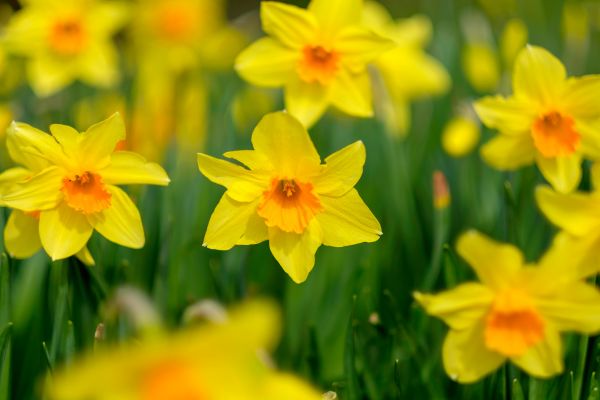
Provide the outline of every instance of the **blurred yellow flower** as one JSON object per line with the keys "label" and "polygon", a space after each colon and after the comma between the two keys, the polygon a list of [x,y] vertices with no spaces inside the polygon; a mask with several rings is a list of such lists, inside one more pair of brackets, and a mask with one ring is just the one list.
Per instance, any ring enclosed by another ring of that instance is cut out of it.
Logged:
{"label": "blurred yellow flower", "polygon": [[445,126],[442,135],[442,147],[446,153],[453,157],[461,157],[470,153],[478,144],[480,137],[480,127],[478,123],[469,117],[459,115],[452,118]]}
{"label": "blurred yellow flower", "polygon": [[128,6],[124,3],[113,1],[75,0],[33,0],[25,3],[24,8],[15,14],[7,26],[4,38],[8,51],[28,58],[27,71],[30,84],[38,96],[48,96],[62,89],[77,79],[94,86],[111,86],[118,80],[117,57],[116,50],[111,42],[111,36],[125,24],[128,17]]}
{"label": "blurred yellow flower", "polygon": [[513,77],[513,95],[507,98],[499,96],[483,98],[474,103],[475,109],[484,124],[489,127],[500,130],[500,134],[482,147],[482,156],[493,167],[503,170],[513,170],[535,162],[543,175],[557,191],[569,192],[578,186],[581,176],[580,165],[583,157],[596,158],[600,157],[600,106],[597,100],[597,94],[600,89],[600,75],[592,75],[579,78],[567,78],[565,68],[558,59],[544,49],[531,45],[521,51],[515,63]]}
{"label": "blurred yellow flower", "polygon": [[527,27],[523,21],[514,17],[506,23],[500,40],[501,52],[504,64],[507,69],[511,70],[518,53],[527,45],[528,39],[528,31]]}
{"label": "blurred yellow flower", "polygon": [[580,276],[571,273],[569,268],[576,264],[568,247],[556,243],[541,259],[538,266],[526,265],[521,252],[514,246],[496,242],[474,231],[470,231],[459,238],[457,251],[473,268],[481,283],[470,282],[436,295],[414,293],[415,298],[428,313],[443,320],[451,328],[443,344],[443,361],[446,372],[453,379],[463,383],[473,382],[492,372],[508,359],[530,374],[537,377],[549,377],[563,371],[563,365],[560,332],[571,331],[593,334],[600,331],[600,293],[595,286],[585,283]]}
{"label": "blurred yellow flower", "polygon": [[261,2],[261,18],[263,30],[271,37],[261,38],[243,51],[236,60],[235,68],[244,79],[257,86],[274,87],[284,87],[285,104],[288,111],[308,127],[314,124],[330,105],[352,116],[372,117],[371,85],[366,65],[393,46],[392,42],[377,35],[361,25],[362,0],[312,0],[307,10],[280,2],[266,1]]}
{"label": "blurred yellow flower", "polygon": [[380,73],[388,93],[390,105],[382,105],[384,120],[390,133],[401,136],[407,133],[410,126],[410,102],[421,97],[444,94],[449,88],[451,83],[449,75],[441,63],[425,53],[424,48],[430,40],[432,32],[431,22],[426,16],[418,15],[407,19],[394,21],[386,9],[379,3],[372,1],[366,1],[363,10],[363,20],[364,24],[383,37],[393,40],[397,46],[384,53],[374,61],[374,65]]}
{"label": "blurred yellow flower", "polygon": [[479,92],[490,92],[496,89],[500,80],[500,67],[497,53],[488,43],[472,43],[464,46],[461,57],[462,67],[466,77],[470,84]]}
{"label": "blurred yellow flower", "polygon": [[122,346],[111,350],[100,350],[55,373],[45,388],[45,393],[50,400],[173,400],[177,399],[196,400],[321,400],[321,395],[306,383],[291,375],[273,370],[262,361],[258,353],[272,350],[278,339],[280,328],[280,316],[273,304],[262,301],[255,301],[242,306],[232,313],[227,321],[221,324],[202,325],[179,333],[151,338],[137,345]]}
{"label": "blurred yellow flower", "polygon": [[[145,239],[141,220],[138,210],[127,194],[114,184],[147,184],[168,185],[169,179],[164,170],[157,164],[149,163],[139,155],[124,151],[114,151],[118,143],[125,139],[125,129],[120,114],[115,114],[106,120],[92,126],[85,132],[81,133],[66,125],[54,124],[50,126],[51,136],[24,123],[13,123],[9,129],[8,140],[11,157],[18,163],[29,167],[34,174],[12,185],[1,197],[2,204],[28,213],[39,214],[39,234],[42,246],[53,260],[65,258],[83,250],[94,229],[111,241],[127,247],[138,248],[143,246]],[[10,142],[16,143],[11,149]]]}
{"label": "blurred yellow flower", "polygon": [[297,120],[286,113],[280,112],[266,115],[259,123],[252,134],[253,149],[228,152],[223,155],[245,164],[249,169],[202,154],[198,154],[198,165],[201,172],[212,181],[227,188],[209,222],[203,245],[213,249],[227,250],[236,245],[254,244],[268,240],[271,252],[288,275],[297,283],[303,282],[313,267],[316,250],[321,244],[339,247],[378,240],[381,230],[380,225],[353,187],[360,178],[365,160],[365,149],[362,142],[358,141],[327,157],[323,165],[306,130]]}

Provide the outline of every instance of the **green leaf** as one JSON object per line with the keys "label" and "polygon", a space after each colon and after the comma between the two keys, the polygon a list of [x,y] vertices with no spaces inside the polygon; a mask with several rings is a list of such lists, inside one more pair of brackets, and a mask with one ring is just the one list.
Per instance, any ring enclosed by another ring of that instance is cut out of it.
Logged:
{"label": "green leaf", "polygon": [[11,358],[11,337],[12,323],[8,323],[0,333],[0,399],[7,399],[11,398],[10,394],[11,372],[11,368],[10,364]]}

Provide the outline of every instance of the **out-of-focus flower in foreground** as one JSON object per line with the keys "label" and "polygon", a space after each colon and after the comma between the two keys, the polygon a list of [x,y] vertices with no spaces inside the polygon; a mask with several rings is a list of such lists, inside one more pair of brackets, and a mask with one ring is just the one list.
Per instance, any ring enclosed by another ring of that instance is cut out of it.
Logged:
{"label": "out-of-focus flower in foreground", "polygon": [[443,344],[443,361],[446,372],[453,379],[463,383],[473,382],[492,372],[508,360],[535,377],[549,377],[563,371],[563,365],[560,332],[573,331],[591,334],[600,331],[600,292],[592,285],[585,283],[578,274],[573,273],[577,257],[573,258],[569,248],[556,243],[542,258],[537,266],[526,265],[521,252],[514,246],[493,241],[477,232],[472,231],[463,235],[458,241],[457,250],[475,271],[481,283],[470,282],[462,284],[453,289],[434,295],[415,293],[415,297],[428,313],[443,320],[451,328]]}
{"label": "out-of-focus flower in foreground", "polygon": [[367,64],[393,46],[392,42],[377,35],[361,25],[362,0],[312,0],[307,9],[272,1],[261,1],[261,18],[263,30],[270,36],[258,40],[240,54],[235,63],[236,70],[245,79],[256,86],[275,87],[284,87],[285,104],[288,111],[308,127],[317,121],[330,105],[352,116],[369,117],[373,115],[371,87]]}
{"label": "out-of-focus flower in foreground", "polygon": [[513,95],[507,98],[500,96],[486,97],[477,101],[474,106],[476,111],[484,124],[491,128],[499,130],[500,134],[482,147],[482,156],[493,167],[503,170],[513,170],[535,162],[544,176],[557,191],[569,192],[576,188],[581,178],[581,162],[583,157],[595,159],[600,158],[600,106],[597,99],[600,88],[600,75],[585,76],[580,78],[567,78],[565,68],[558,59],[544,49],[528,45],[518,56],[514,66],[513,81]]}
{"label": "out-of-focus flower in foreground", "polygon": [[306,130],[298,120],[283,112],[267,114],[259,123],[252,134],[253,150],[232,151],[223,154],[244,164],[247,168],[203,154],[198,154],[198,165],[200,170],[208,179],[227,188],[209,221],[204,245],[212,249],[227,250],[236,245],[248,245],[268,240],[271,252],[288,275],[297,283],[304,282],[314,265],[315,252],[321,244],[339,247],[378,240],[381,230],[379,223],[365,204],[354,187],[361,175],[366,156],[363,143],[358,141],[340,150],[326,158],[323,164]]}
{"label": "out-of-focus flower in foreground", "polygon": [[157,164],[149,163],[138,154],[124,151],[114,151],[116,146],[125,138],[125,127],[119,114],[115,114],[106,120],[92,126],[82,133],[66,125],[54,124],[50,126],[51,136],[24,123],[13,123],[8,132],[9,152],[14,161],[27,167],[33,174],[13,184],[1,195],[2,204],[39,218],[39,234],[42,246],[52,259],[61,259],[73,255],[84,248],[94,229],[108,239],[123,246],[138,248],[143,246],[145,238],[140,215],[135,205],[126,193],[115,185],[124,184],[147,184],[166,185],[170,182],[164,170]]}
{"label": "out-of-focus flower in foreground", "polygon": [[165,400],[169,399],[210,400],[321,400],[321,395],[310,386],[294,376],[271,369],[259,358],[259,353],[272,350],[278,339],[280,328],[280,317],[275,307],[270,303],[262,301],[253,301],[232,312],[229,319],[221,324],[201,325],[176,334],[153,337],[134,346],[130,345],[111,350],[105,349],[81,359],[69,367],[55,373],[45,388],[45,393],[50,400],[107,400],[111,399],[130,400]]}
{"label": "out-of-focus flower in foreground", "polygon": [[126,3],[111,1],[77,0],[49,0],[47,1],[28,1],[22,10],[14,15],[7,26],[4,39],[9,52],[27,57],[27,71],[30,84],[38,96],[47,96],[53,94],[78,79],[90,85],[105,87],[114,84],[118,79],[117,53],[110,38],[127,22],[129,8]]}
{"label": "out-of-focus flower in foreground", "polygon": [[407,133],[410,126],[410,102],[421,97],[444,94],[449,88],[451,83],[449,75],[441,63],[424,52],[424,48],[430,40],[432,32],[431,22],[427,17],[420,15],[406,19],[394,21],[386,9],[379,3],[372,1],[366,1],[363,11],[363,20],[364,24],[380,35],[393,41],[397,45],[383,54],[374,61],[374,66],[381,75],[389,97],[390,104],[381,104],[384,120],[390,133],[401,136]]}

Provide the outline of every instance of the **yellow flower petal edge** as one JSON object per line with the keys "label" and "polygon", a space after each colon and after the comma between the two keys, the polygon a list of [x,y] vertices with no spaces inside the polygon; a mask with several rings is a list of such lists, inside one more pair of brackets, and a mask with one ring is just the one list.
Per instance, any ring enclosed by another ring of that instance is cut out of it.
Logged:
{"label": "yellow flower petal edge", "polygon": [[572,256],[573,248],[566,246],[563,240],[555,241],[537,265],[526,265],[521,253],[515,246],[496,242],[475,231],[470,231],[459,237],[458,250],[479,276],[481,283],[469,282],[438,294],[414,293],[414,297],[427,313],[443,320],[450,329],[443,346],[443,361],[446,372],[450,378],[462,383],[472,383],[491,373],[506,361],[510,361],[533,376],[544,378],[561,373],[563,369],[562,348],[560,337],[561,332],[580,332],[586,334],[594,334],[600,331],[600,290],[581,279],[596,272],[589,270],[584,275],[578,265],[582,258]]}
{"label": "yellow flower petal edge", "polygon": [[306,130],[301,123],[288,113],[276,112],[265,116],[256,127],[252,135],[253,150],[233,151],[224,154],[228,157],[236,159],[247,166],[243,167],[203,154],[198,154],[198,168],[208,179],[227,188],[209,221],[204,240],[204,246],[212,249],[227,250],[236,245],[254,244],[267,240],[272,253],[284,270],[295,282],[300,283],[306,280],[315,263],[315,252],[321,244],[337,247],[376,241],[382,233],[380,224],[353,187],[361,177],[366,155],[364,144],[360,141],[351,144],[326,158],[323,164]]}

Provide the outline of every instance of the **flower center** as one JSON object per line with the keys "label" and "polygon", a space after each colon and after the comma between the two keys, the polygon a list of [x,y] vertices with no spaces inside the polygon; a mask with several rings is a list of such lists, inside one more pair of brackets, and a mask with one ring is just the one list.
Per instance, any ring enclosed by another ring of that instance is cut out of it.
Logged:
{"label": "flower center", "polygon": [[544,321],[526,293],[517,289],[512,289],[497,295],[487,316],[484,334],[485,344],[489,349],[509,357],[514,357],[522,355],[529,349],[543,339],[544,331]]}
{"label": "flower center", "polygon": [[194,29],[195,22],[194,11],[187,8],[182,5],[169,5],[167,2],[167,5],[163,7],[157,15],[157,19],[156,26],[159,32],[165,39],[177,42],[186,40],[190,37]]}
{"label": "flower center", "polygon": [[574,128],[574,119],[556,111],[552,111],[537,118],[534,122],[532,128],[532,134],[536,148],[545,157],[552,157],[568,155],[574,152],[580,140],[580,135]]}
{"label": "flower center", "polygon": [[325,85],[331,82],[339,68],[340,54],[332,50],[329,50],[321,46],[305,46],[303,49],[301,58],[298,65],[298,71],[300,78],[309,83],[319,82],[320,84]]}
{"label": "flower center", "polygon": [[266,226],[277,227],[286,232],[294,232],[299,234],[303,233],[313,217],[323,209],[319,200],[312,191],[313,187],[311,183],[303,183],[293,179],[273,179],[270,188],[263,193],[263,198],[257,209],[258,214],[265,219]]}
{"label": "flower center", "polygon": [[111,195],[106,189],[99,175],[87,171],[70,177],[63,178],[63,184],[61,189],[65,196],[65,200],[68,206],[84,214],[89,214],[101,211],[109,207],[111,203]]}
{"label": "flower center", "polygon": [[152,369],[144,376],[141,386],[141,400],[205,400],[208,398],[198,383],[198,375],[194,369],[190,366],[180,362],[163,362],[162,364]]}
{"label": "flower center", "polygon": [[69,56],[75,55],[81,52],[84,48],[88,39],[87,34],[80,18],[72,16],[63,18],[56,21],[52,24],[49,39],[51,48],[60,55]]}

